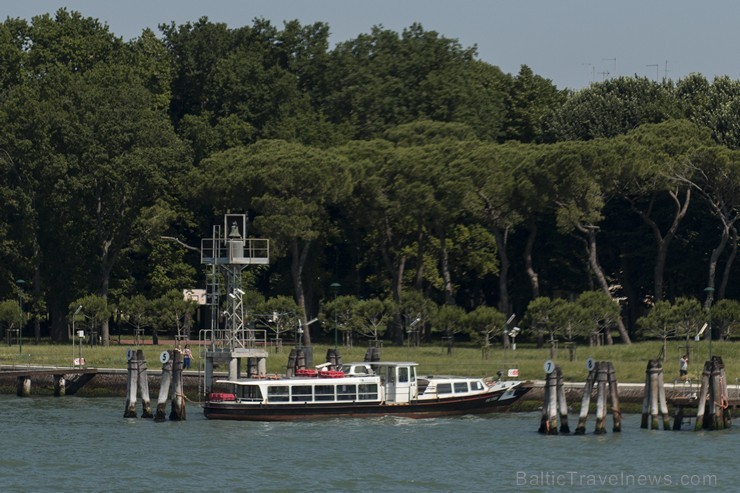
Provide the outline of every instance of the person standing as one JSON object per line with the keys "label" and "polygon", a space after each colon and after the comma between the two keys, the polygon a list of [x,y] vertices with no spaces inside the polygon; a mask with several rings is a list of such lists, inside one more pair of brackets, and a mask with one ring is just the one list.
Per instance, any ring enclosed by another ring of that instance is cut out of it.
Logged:
{"label": "person standing", "polygon": [[183,369],[190,369],[191,366],[192,352],[190,348],[189,344],[186,344],[183,351]]}
{"label": "person standing", "polygon": [[679,363],[679,371],[680,377],[685,381],[689,380],[688,379],[688,366],[689,358],[688,354],[685,354],[680,358]]}

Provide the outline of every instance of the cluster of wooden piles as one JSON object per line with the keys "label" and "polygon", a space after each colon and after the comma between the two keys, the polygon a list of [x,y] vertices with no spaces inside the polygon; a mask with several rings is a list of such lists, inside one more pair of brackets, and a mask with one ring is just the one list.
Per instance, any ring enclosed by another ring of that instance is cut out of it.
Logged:
{"label": "cluster of wooden piles", "polygon": [[155,423],[165,421],[166,417],[166,409],[167,401],[171,402],[171,411],[168,419],[174,421],[181,421],[186,419],[185,395],[183,389],[182,373],[183,369],[183,357],[181,352],[176,350],[163,352],[161,359],[163,365],[161,375],[160,387],[156,411],[153,415],[150,401],[147,368],[147,363],[144,357],[143,350],[139,349],[130,353],[128,360],[127,400],[124,418],[137,418],[136,408],[137,402],[137,394],[141,396],[142,404],[142,418],[154,418]]}
{"label": "cluster of wooden piles", "polygon": [[[585,434],[587,419],[589,413],[590,401],[594,386],[596,386],[597,395],[596,400],[596,419],[595,434],[601,434],[606,433],[607,402],[611,401],[611,407],[613,418],[613,432],[621,432],[621,413],[619,409],[619,401],[616,376],[613,364],[608,361],[599,361],[592,364],[584,387],[578,424],[574,434]],[[568,410],[560,366],[556,366],[547,375],[545,387],[544,402],[539,432],[545,434],[570,433],[568,422]],[[556,425],[560,418],[560,428]]]}

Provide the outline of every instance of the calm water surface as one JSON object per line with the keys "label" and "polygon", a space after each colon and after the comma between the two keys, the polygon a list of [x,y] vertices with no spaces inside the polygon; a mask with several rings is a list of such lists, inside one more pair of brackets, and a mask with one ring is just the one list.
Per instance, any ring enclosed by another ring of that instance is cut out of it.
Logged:
{"label": "calm water surface", "polygon": [[[0,396],[0,418],[2,425],[2,451],[0,455],[0,492],[145,492],[154,491],[323,492],[376,492],[613,491],[740,491],[740,436],[737,428],[723,432],[672,432],[640,430],[638,415],[625,415],[622,434],[571,436],[539,436],[539,414],[531,413],[423,420],[391,418],[353,419],[295,423],[253,423],[204,420],[197,404],[189,404],[187,421],[155,423],[151,420],[123,418],[124,398],[31,397]],[[594,430],[591,415],[588,430]]]}

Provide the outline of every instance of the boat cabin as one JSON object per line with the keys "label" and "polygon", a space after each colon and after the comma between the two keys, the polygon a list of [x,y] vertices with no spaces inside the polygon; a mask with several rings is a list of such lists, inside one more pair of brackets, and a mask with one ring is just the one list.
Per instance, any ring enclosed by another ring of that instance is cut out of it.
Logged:
{"label": "boat cabin", "polygon": [[418,394],[416,371],[416,363],[402,363],[353,363],[343,366],[341,371],[310,371],[297,377],[277,379],[245,379],[220,381],[234,386],[234,397],[238,402],[267,404],[294,403],[306,404],[339,402],[343,403],[354,402],[370,402],[407,403],[417,398]]}

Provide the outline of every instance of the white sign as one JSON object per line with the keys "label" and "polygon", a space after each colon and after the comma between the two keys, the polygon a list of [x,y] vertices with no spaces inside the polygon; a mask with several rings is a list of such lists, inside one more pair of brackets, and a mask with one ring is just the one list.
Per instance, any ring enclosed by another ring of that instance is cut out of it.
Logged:
{"label": "white sign", "polygon": [[596,365],[594,360],[592,359],[594,358],[588,358],[586,361],[586,367],[589,372],[593,371],[594,370]]}
{"label": "white sign", "polygon": [[546,360],[544,364],[544,369],[545,373],[549,375],[550,374],[554,371],[555,367],[555,363],[551,360]]}
{"label": "white sign", "polygon": [[133,350],[130,348],[128,348],[126,352],[126,357],[127,361],[131,361],[131,360],[133,357]]}
{"label": "white sign", "polygon": [[163,351],[160,355],[160,361],[162,364],[166,364],[170,359],[170,355],[168,351]]}
{"label": "white sign", "polygon": [[517,368],[512,368],[508,369],[508,377],[519,377],[519,369]]}
{"label": "white sign", "polygon": [[192,301],[200,305],[206,305],[206,289],[183,289],[183,296],[185,301]]}

